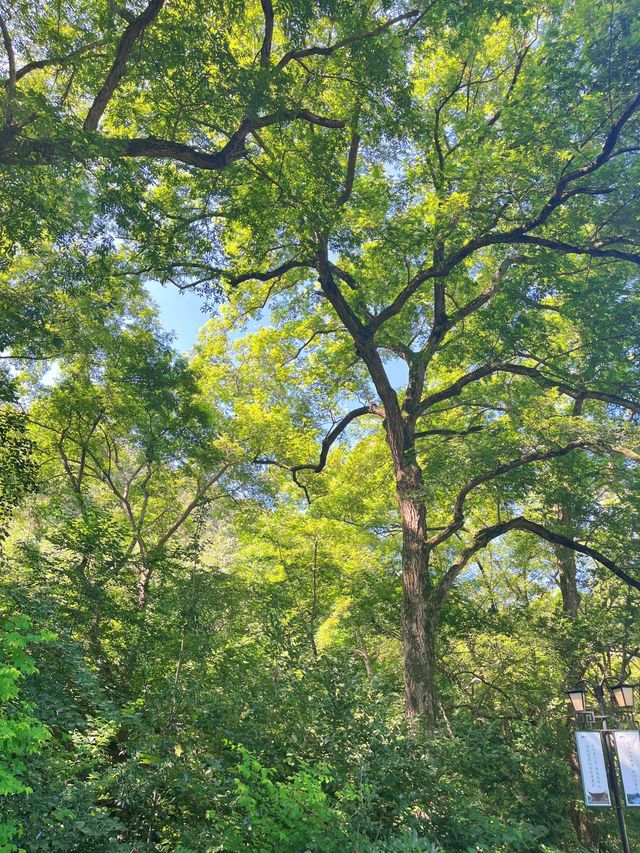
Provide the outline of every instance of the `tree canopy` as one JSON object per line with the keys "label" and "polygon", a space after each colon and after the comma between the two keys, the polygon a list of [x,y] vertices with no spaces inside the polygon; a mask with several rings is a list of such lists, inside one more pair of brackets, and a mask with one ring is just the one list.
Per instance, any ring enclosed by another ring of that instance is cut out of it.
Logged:
{"label": "tree canopy", "polygon": [[[638,676],[640,327],[638,222],[640,217],[640,8],[636,0],[597,4],[593,0],[382,3],[312,0],[48,4],[20,0],[0,6],[3,55],[0,144],[0,508],[3,710],[7,815],[0,820],[0,850],[539,851],[610,849],[614,824],[581,808],[562,690],[580,678]],[[151,284],[196,292],[210,314],[191,350],[180,354],[148,293]]]}

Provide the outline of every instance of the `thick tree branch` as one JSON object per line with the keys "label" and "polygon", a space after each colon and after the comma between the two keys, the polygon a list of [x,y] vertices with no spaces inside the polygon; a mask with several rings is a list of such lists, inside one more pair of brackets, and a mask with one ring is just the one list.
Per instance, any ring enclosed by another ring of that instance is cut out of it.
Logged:
{"label": "thick tree branch", "polygon": [[552,388],[574,399],[593,399],[624,408],[635,413],[640,413],[640,402],[612,393],[570,385],[561,380],[553,379],[545,375],[538,368],[509,363],[495,363],[482,366],[461,377],[445,389],[434,393],[423,399],[419,408],[421,415],[435,404],[459,395],[465,387],[495,373],[502,372],[526,376],[534,380],[543,387]]}
{"label": "thick tree branch", "polygon": [[[431,266],[418,272],[396,296],[391,303],[370,321],[368,328],[374,333],[381,325],[400,312],[412,295],[428,280],[445,277],[464,260],[480,249],[495,245],[534,245],[560,252],[626,261],[640,265],[640,253],[628,252],[595,244],[591,246],[582,246],[561,240],[533,235],[530,232],[545,223],[554,211],[579,193],[575,188],[567,189],[570,184],[595,172],[603,165],[616,155],[615,147],[625,126],[640,107],[640,93],[628,102],[616,122],[611,126],[598,156],[584,166],[566,173],[559,178],[551,196],[539,213],[521,225],[506,232],[489,233],[473,238],[447,258],[435,263]],[[593,193],[601,192],[595,188],[582,188],[580,192],[588,190]]]}
{"label": "thick tree branch", "polygon": [[430,549],[434,548],[451,537],[464,525],[464,505],[467,498],[472,491],[482,485],[492,481],[509,472],[536,462],[558,458],[567,455],[577,449],[600,450],[606,449],[603,444],[591,441],[581,440],[574,440],[563,446],[546,450],[535,451],[498,466],[477,476],[468,482],[459,492],[454,503],[451,523],[441,532],[426,543]]}
{"label": "thick tree branch", "polygon": [[[122,140],[122,155],[132,157],[144,157],[156,159],[172,159],[205,170],[221,170],[246,156],[245,142],[248,136],[255,131],[278,123],[293,120],[302,120],[314,125],[331,128],[343,128],[346,120],[329,118],[317,115],[307,109],[285,111],[253,119],[245,118],[223,147],[217,152],[209,153],[185,144],[152,137]],[[113,140],[116,145],[119,140]]]}
{"label": "thick tree branch", "polygon": [[545,527],[521,516],[509,520],[483,529],[476,533],[474,538],[438,583],[438,594],[443,602],[457,577],[473,556],[493,540],[512,530],[520,530],[531,533],[553,544],[558,544],[589,557],[607,568],[617,577],[625,583],[640,591],[640,581],[631,576],[614,562],[596,549],[578,542],[561,534],[552,531]]}
{"label": "thick tree branch", "polygon": [[627,104],[617,119],[611,126],[606,136],[600,152],[593,160],[583,166],[564,173],[558,181],[551,197],[546,204],[534,218],[526,223],[520,230],[527,233],[545,222],[558,206],[574,194],[564,192],[570,184],[595,172],[610,159],[624,126],[628,123],[640,106],[640,92],[627,102]]}
{"label": "thick tree branch", "polygon": [[380,397],[385,413],[385,423],[390,450],[397,470],[405,464],[405,426],[397,394],[390,381],[378,349],[368,329],[344,297],[335,281],[330,262],[327,238],[323,236],[320,241],[317,263],[320,284],[323,292],[333,307],[339,318],[353,339],[356,351],[367,367],[377,392]]}
{"label": "thick tree branch", "polygon": [[360,141],[360,136],[354,131],[352,135],[348,157],[345,184],[343,191],[338,200],[339,205],[344,205],[349,199],[352,193]]}
{"label": "thick tree branch", "polygon": [[290,270],[297,268],[312,268],[314,265],[314,259],[292,259],[283,263],[272,269],[264,271],[254,271],[235,276],[231,276],[221,272],[221,277],[225,277],[231,287],[236,287],[245,282],[254,280],[264,282],[280,277]]}
{"label": "thick tree branch", "polygon": [[95,131],[104,112],[126,70],[126,65],[134,45],[145,30],[155,19],[163,7],[165,0],[150,0],[144,11],[127,26],[118,45],[115,58],[111,68],[101,88],[97,94],[89,110],[84,122],[84,131]]}
{"label": "thick tree branch", "polygon": [[552,238],[539,237],[534,235],[516,233],[501,234],[499,240],[493,240],[490,242],[505,244],[533,245],[542,248],[546,248],[564,254],[584,255],[596,258],[608,258],[640,265],[640,252],[626,252],[622,250],[611,248],[605,248],[601,245],[583,246]]}
{"label": "thick tree branch", "polygon": [[11,37],[4,18],[0,15],[0,31],[1,31],[8,64],[8,78],[6,83],[7,97],[7,101],[5,109],[5,123],[10,126],[12,122],[12,102],[16,92],[16,84],[17,78],[15,54]]}
{"label": "thick tree branch", "polygon": [[260,65],[265,68],[268,67],[271,54],[274,25],[274,10],[271,0],[261,0],[261,4],[265,20],[264,36],[260,52]]}

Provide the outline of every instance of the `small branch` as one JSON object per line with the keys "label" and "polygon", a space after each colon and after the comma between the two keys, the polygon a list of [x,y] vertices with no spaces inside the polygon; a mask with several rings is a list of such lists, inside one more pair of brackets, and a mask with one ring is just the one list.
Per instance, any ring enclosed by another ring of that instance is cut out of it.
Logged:
{"label": "small branch", "polygon": [[315,45],[295,51],[289,51],[281,58],[276,67],[280,70],[284,68],[292,61],[297,61],[313,55],[324,56],[329,56],[338,50],[361,41],[375,36],[397,23],[412,18],[421,17],[426,13],[419,10],[412,10],[412,11],[396,16],[379,25],[371,30],[360,34],[353,35],[331,45],[323,46],[319,46]]}
{"label": "small branch", "polygon": [[526,234],[520,234],[514,233],[501,235],[501,239],[490,241],[494,243],[532,245],[542,248],[546,248],[564,254],[584,255],[596,258],[608,258],[632,263],[640,265],[640,252],[626,252],[622,250],[610,248],[604,248],[600,245],[582,246],[555,239]]}
{"label": "small branch", "polygon": [[358,290],[358,284],[356,280],[352,275],[335,264],[330,262],[329,265],[330,270],[336,277],[345,282],[350,289],[354,290]]}
{"label": "small branch", "polygon": [[491,286],[486,290],[460,308],[460,309],[449,316],[448,321],[448,329],[452,328],[461,320],[469,316],[490,301],[497,291],[499,285],[509,268],[517,264],[533,264],[535,259],[522,255],[511,255],[503,260],[495,274]]}
{"label": "small branch", "polygon": [[503,106],[500,107],[487,122],[488,126],[491,126],[497,122],[501,115],[503,107],[508,101],[516,85],[527,55],[530,49],[536,41],[535,37],[531,42],[527,43],[519,55],[515,67],[513,75],[504,97]]}
{"label": "small branch", "polygon": [[158,540],[153,547],[154,551],[161,549],[166,543],[177,531],[184,523],[206,494],[231,466],[231,463],[225,463],[219,470],[208,478],[203,486],[180,514],[176,520],[165,532]]}
{"label": "small branch", "polygon": [[16,80],[18,81],[33,71],[52,66],[64,66],[76,58],[98,47],[104,45],[104,39],[86,44],[63,56],[55,56],[29,62],[20,68],[16,73]]}
{"label": "small branch", "polygon": [[328,453],[332,445],[353,420],[364,415],[373,413],[370,405],[355,408],[351,411],[340,420],[325,437],[321,445],[321,450],[318,463],[314,464],[302,464],[294,466],[291,469],[294,479],[296,474],[300,471],[305,470],[310,470],[316,473],[320,473],[324,468],[326,464]]}
{"label": "small branch", "polygon": [[414,439],[418,439],[432,436],[455,437],[462,437],[479,432],[485,429],[488,426],[485,424],[473,426],[465,430],[443,429],[433,429],[417,431],[414,435]]}
{"label": "small branch", "polygon": [[309,470],[315,473],[321,473],[326,464],[330,448],[353,420],[367,414],[380,414],[379,407],[367,405],[355,409],[346,414],[327,434],[323,440],[321,446],[320,456],[317,463],[309,463],[290,466],[273,459],[260,457],[254,459],[255,464],[276,466],[290,472],[295,483],[304,490],[310,504],[308,492],[304,484],[300,482],[297,476],[300,471]]}
{"label": "small branch", "polygon": [[284,366],[296,360],[301,354],[313,341],[317,337],[322,335],[335,334],[343,331],[343,327],[333,327],[335,328],[318,329],[314,330],[311,334],[295,351],[294,355],[284,360],[281,364]]}

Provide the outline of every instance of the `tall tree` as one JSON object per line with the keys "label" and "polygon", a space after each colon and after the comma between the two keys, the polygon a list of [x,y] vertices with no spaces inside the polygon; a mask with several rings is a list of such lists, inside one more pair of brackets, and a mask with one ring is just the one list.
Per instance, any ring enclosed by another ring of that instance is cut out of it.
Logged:
{"label": "tall tree", "polygon": [[[230,198],[223,233],[228,270],[202,264],[197,277],[244,287],[239,310],[247,313],[277,295],[276,312],[300,319],[300,348],[317,366],[325,353],[334,369],[335,401],[357,385],[362,404],[347,412],[326,435],[319,458],[285,460],[298,480],[324,467],[330,447],[354,419],[372,415],[382,420],[393,468],[403,532],[403,640],[407,713],[431,724],[435,718],[434,651],[438,618],[457,576],[490,541],[510,531],[524,531],[560,547],[591,556],[636,587],[640,582],[610,556],[561,532],[553,515],[523,516],[527,478],[568,456],[621,454],[635,460],[633,419],[637,413],[637,254],[633,232],[638,211],[638,58],[632,48],[636,3],[617,5],[612,14],[587,3],[575,5],[533,6],[498,15],[463,14],[454,27],[446,23],[416,49],[409,73],[413,98],[399,114],[371,112],[365,91],[345,149],[339,137],[309,133],[300,159],[284,156],[297,145],[288,130],[261,134],[261,146],[270,159],[254,181]],[[491,489],[498,495],[494,512],[471,524],[473,495]],[[399,392],[389,354],[403,361],[408,376]],[[450,493],[451,514],[442,513],[442,498]],[[366,373],[352,367],[352,348]],[[324,347],[331,336],[344,343]],[[308,289],[317,277],[320,294]]]}
{"label": "tall tree", "polygon": [[[56,164],[61,147],[74,159],[105,162],[94,185],[99,203],[132,246],[131,261],[137,271],[218,294],[221,288],[243,285],[263,302],[279,292],[296,299],[317,276],[323,301],[305,300],[315,342],[337,324],[367,372],[360,374],[362,404],[345,414],[326,435],[318,461],[295,460],[294,474],[323,469],[330,446],[356,418],[371,414],[382,420],[392,463],[403,529],[405,686],[408,715],[432,722],[435,712],[433,667],[436,624],[452,584],[470,560],[492,539],[517,529],[583,553],[588,546],[553,529],[553,519],[522,517],[516,501],[497,507],[493,522],[468,529],[467,510],[472,493],[570,454],[620,452],[617,437],[622,412],[638,413],[634,281],[639,257],[633,232],[638,208],[638,60],[633,23],[639,7],[631,0],[607,10],[587,3],[430,5],[383,17],[355,3],[339,8],[302,3],[282,15],[267,2],[228,10],[168,7],[153,2],[135,15],[110,3],[54,29],[47,15],[36,14],[32,35],[18,51],[6,15],[1,22],[6,57],[4,156],[21,180],[33,164]],[[475,465],[471,479],[448,484],[453,514],[443,519],[429,480],[439,441],[467,448],[459,456]],[[570,427],[538,434],[531,426],[565,413],[567,399],[583,408]],[[105,50],[104,63],[86,61],[90,43],[77,37],[80,19]],[[409,376],[401,393],[388,368],[389,352],[404,361]],[[590,547],[588,553],[634,584],[612,558]],[[105,22],[122,21],[118,37],[104,38]],[[230,164],[249,155],[241,179]]]}

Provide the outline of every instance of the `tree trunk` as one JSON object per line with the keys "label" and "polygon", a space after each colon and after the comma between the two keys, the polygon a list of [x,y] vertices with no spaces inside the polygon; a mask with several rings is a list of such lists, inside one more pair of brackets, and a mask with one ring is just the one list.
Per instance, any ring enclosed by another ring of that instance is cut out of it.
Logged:
{"label": "tree trunk", "polygon": [[[580,595],[577,585],[576,558],[573,550],[558,544],[553,545],[558,571],[558,577],[562,600],[563,615],[573,620],[577,619],[580,600]],[[569,520],[569,513],[565,504],[561,502],[555,505],[556,520],[566,525]]]}
{"label": "tree trunk", "polygon": [[146,610],[148,595],[148,590],[152,572],[152,568],[148,560],[144,559],[141,565],[138,573],[137,590],[137,602],[138,608],[142,611]]}
{"label": "tree trunk", "polygon": [[[578,618],[581,597],[578,590],[575,552],[561,545],[553,544],[558,572],[558,578],[562,600],[562,612],[565,617],[574,621]],[[597,828],[586,811],[577,803],[570,803],[568,807],[569,816],[579,842],[588,847],[595,847],[598,840]],[[580,661],[575,657],[575,651],[569,653],[567,661],[567,684],[573,684],[581,676]],[[581,782],[577,751],[572,737],[569,762],[576,787],[580,786]],[[566,524],[570,516],[565,503],[558,503],[555,508],[557,520]]]}
{"label": "tree trunk", "polygon": [[425,511],[424,503],[418,494],[422,483],[421,473],[417,465],[405,470],[398,484],[398,495],[403,533],[403,599],[402,632],[406,713],[409,720],[419,722],[426,728],[432,728],[435,722],[437,701],[435,685],[436,631],[439,612],[434,608],[429,569],[429,555],[425,546],[426,534]]}

